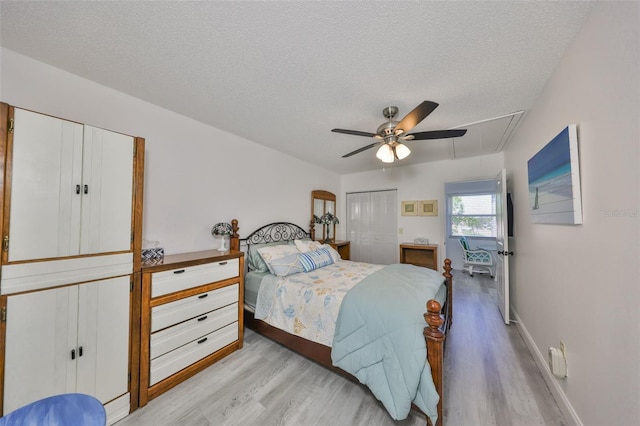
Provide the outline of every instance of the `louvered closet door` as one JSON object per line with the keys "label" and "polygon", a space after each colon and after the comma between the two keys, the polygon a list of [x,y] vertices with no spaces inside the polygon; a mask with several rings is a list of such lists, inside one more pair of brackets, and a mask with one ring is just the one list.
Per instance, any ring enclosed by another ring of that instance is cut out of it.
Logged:
{"label": "louvered closet door", "polygon": [[84,130],[83,178],[82,186],[83,194],[81,240],[81,253],[85,254],[122,251],[127,251],[131,249],[132,210],[133,152],[134,141],[132,137],[85,125]]}
{"label": "louvered closet door", "polygon": [[75,255],[79,254],[80,211],[81,195],[76,193],[76,186],[81,182],[83,125],[16,108],[14,115],[15,120],[11,158],[11,175],[8,179],[7,186],[10,190],[9,261],[48,258]]}

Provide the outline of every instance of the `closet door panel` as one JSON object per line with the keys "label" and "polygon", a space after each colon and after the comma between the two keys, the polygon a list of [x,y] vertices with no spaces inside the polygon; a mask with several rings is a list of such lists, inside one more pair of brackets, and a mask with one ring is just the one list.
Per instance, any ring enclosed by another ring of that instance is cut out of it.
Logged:
{"label": "closet door panel", "polygon": [[15,122],[11,158],[11,183],[8,261],[59,257],[79,254],[79,223],[81,196],[76,193],[76,185],[81,184],[82,138],[82,125],[40,114],[15,108]]}
{"label": "closet door panel", "polygon": [[396,191],[382,191],[372,193],[372,210],[375,224],[372,231],[376,232],[376,242],[373,247],[377,250],[374,263],[385,264],[399,263],[399,256],[397,230],[397,218],[398,214],[397,205],[397,195]]}
{"label": "closet door panel", "polygon": [[370,220],[370,198],[369,193],[353,193],[347,195],[347,230],[351,251],[351,259],[355,261],[365,262],[369,262],[371,250],[371,245],[369,228]]}
{"label": "closet door panel", "polygon": [[389,190],[347,194],[347,232],[351,245],[351,260],[378,264],[390,264],[398,262],[397,220],[397,191]]}
{"label": "closet door panel", "polygon": [[83,193],[81,238],[81,253],[99,253],[131,250],[133,175],[133,153],[134,141],[132,137],[89,126],[84,126]]}
{"label": "closet door panel", "polygon": [[77,322],[77,287],[74,286],[7,297],[7,306],[4,391],[4,402],[3,411],[7,413],[36,400],[53,395],[75,391],[76,381],[76,362],[71,355],[71,350],[75,349]]}
{"label": "closet door panel", "polygon": [[82,348],[82,356],[78,356],[78,369],[77,392],[93,395],[104,404],[128,391],[129,320],[130,316],[130,276],[124,276],[90,283],[79,286],[78,341],[78,349]]}

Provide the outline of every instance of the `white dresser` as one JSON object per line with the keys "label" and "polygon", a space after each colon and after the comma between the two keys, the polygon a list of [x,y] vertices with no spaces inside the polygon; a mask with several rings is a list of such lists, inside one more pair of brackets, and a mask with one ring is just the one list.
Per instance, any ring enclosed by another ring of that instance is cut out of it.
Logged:
{"label": "white dresser", "polygon": [[242,313],[244,257],[241,251],[205,251],[166,256],[160,264],[151,262],[142,265],[142,306],[140,366],[140,406],[234,351],[242,347],[243,337],[243,318]]}

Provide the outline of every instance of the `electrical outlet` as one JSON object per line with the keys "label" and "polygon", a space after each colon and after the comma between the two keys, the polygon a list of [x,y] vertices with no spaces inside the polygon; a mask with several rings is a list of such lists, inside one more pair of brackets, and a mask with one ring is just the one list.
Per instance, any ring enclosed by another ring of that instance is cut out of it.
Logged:
{"label": "electrical outlet", "polygon": [[398,232],[400,233],[398,234],[403,234],[403,227],[400,227]]}

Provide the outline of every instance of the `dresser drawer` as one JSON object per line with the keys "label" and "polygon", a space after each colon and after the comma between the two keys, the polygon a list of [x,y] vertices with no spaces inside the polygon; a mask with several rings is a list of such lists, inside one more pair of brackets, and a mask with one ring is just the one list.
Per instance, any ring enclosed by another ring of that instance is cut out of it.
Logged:
{"label": "dresser drawer", "polygon": [[234,303],[210,312],[152,334],[150,342],[150,358],[153,359],[192,341],[200,339],[204,335],[211,333],[225,326],[238,321],[238,304]]}
{"label": "dresser drawer", "polygon": [[152,360],[150,364],[150,373],[149,384],[153,385],[201,359],[238,340],[238,323],[233,323],[176,349]]}
{"label": "dresser drawer", "polygon": [[152,298],[214,282],[238,276],[239,274],[239,259],[230,259],[228,260],[183,268],[167,271],[152,273],[151,296]]}
{"label": "dresser drawer", "polygon": [[222,288],[202,293],[172,302],[157,306],[151,309],[151,333],[214,310],[239,301],[239,284],[233,284]]}

